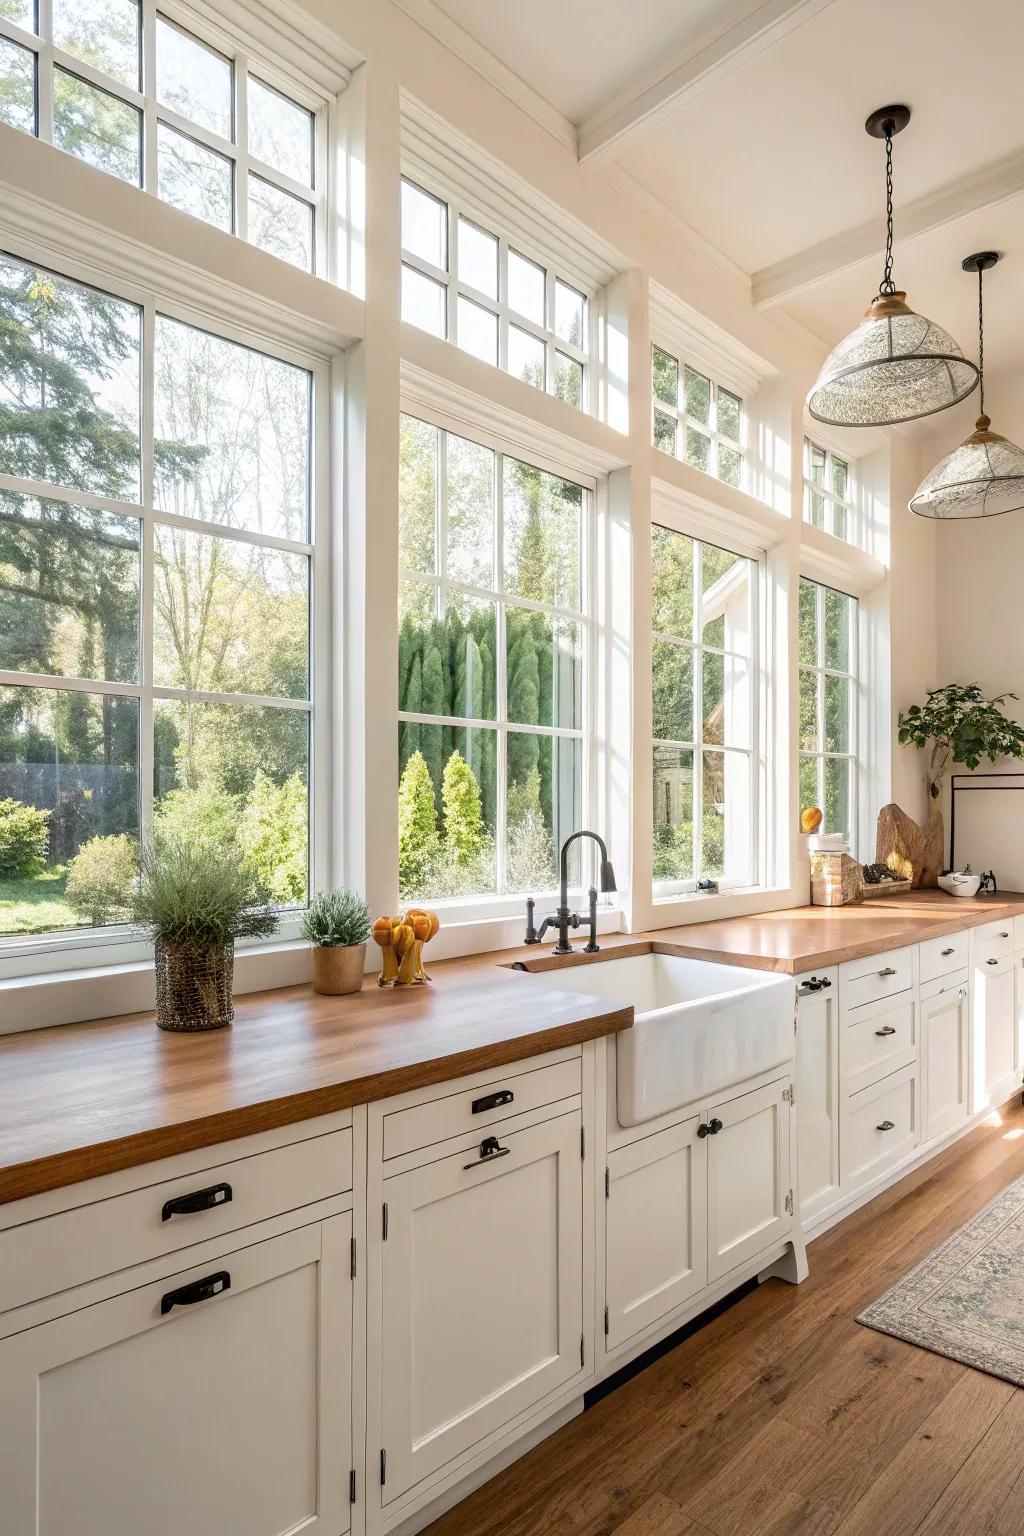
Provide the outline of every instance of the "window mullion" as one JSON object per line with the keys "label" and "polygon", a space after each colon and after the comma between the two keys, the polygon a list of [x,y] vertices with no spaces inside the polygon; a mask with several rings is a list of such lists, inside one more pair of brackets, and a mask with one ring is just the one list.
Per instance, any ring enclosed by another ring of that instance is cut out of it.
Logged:
{"label": "window mullion", "polygon": [[249,188],[248,177],[249,166],[248,149],[248,55],[240,51],[235,56],[233,63],[233,133],[235,148],[233,201],[234,215],[233,229],[237,236],[245,241],[249,238],[248,193]]}
{"label": "window mullion", "polygon": [[[155,578],[155,529],[152,517],[143,512],[142,521],[140,675],[143,691],[140,707],[139,765],[140,786],[139,803],[141,838],[147,842],[152,836],[155,768],[154,662]],[[142,437],[142,490],[144,506],[153,507],[155,497],[155,332],[156,312],[154,303],[150,298],[143,306],[141,427]]]}
{"label": "window mullion", "polygon": [[143,0],[142,17],[142,79],[143,101],[143,188],[158,196],[157,112],[156,107],[156,9],[154,0]]}
{"label": "window mullion", "polygon": [[504,599],[504,494],[504,455],[496,451],[494,463],[494,523],[496,548],[495,553],[496,625],[496,715],[498,726],[496,737],[495,877],[496,891],[505,894],[507,882],[506,838],[507,834],[506,804],[508,789],[508,732],[506,607]]}
{"label": "window mullion", "polygon": [[37,128],[40,139],[48,143],[53,143],[54,130],[53,49],[49,39],[52,34],[52,23],[50,15],[50,0],[39,0],[39,15],[40,35],[44,40],[37,51]]}

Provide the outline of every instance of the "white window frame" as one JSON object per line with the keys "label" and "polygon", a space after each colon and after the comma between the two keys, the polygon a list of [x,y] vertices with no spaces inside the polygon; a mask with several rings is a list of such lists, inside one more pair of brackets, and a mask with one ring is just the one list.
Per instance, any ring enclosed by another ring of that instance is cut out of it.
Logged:
{"label": "white window frame", "polygon": [[[0,489],[105,511],[140,521],[140,580],[139,683],[58,677],[40,673],[0,671],[0,685],[137,698],[139,702],[139,794],[140,834],[147,836],[152,826],[154,775],[153,705],[156,701],[190,697],[200,702],[262,706],[300,711],[309,717],[308,796],[308,876],[310,893],[329,884],[331,835],[330,648],[331,644],[330,407],[330,368],[324,361],[252,333],[222,317],[162,298],[154,289],[118,281],[27,241],[10,239],[0,229],[0,249],[12,258],[138,306],[141,312],[141,500],[136,503],[1,474]],[[236,529],[156,509],[153,495],[154,349],[157,314],[306,370],[311,376],[309,472],[309,541],[296,541]],[[153,684],[153,585],[154,529],[159,524],[303,555],[309,559],[309,686],[307,699],[295,700],[243,694],[195,692]],[[0,937],[0,977],[73,969],[78,951],[83,951],[82,963],[127,963],[152,957],[152,946],[124,924]],[[303,909],[283,910],[276,940],[285,941],[299,937]],[[242,940],[239,948],[267,942]]]}
{"label": "white window frame", "polygon": [[[273,60],[250,48],[245,39],[209,22],[178,0],[138,0],[141,12],[141,90],[129,86],[55,45],[52,40],[52,0],[38,0],[38,35],[0,18],[0,35],[32,52],[36,60],[36,137],[53,144],[53,74],[55,66],[135,108],[140,114],[141,144],[141,187],[158,197],[157,154],[158,127],[162,123],[229,161],[232,166],[232,234],[248,240],[248,191],[250,174],[310,206],[313,220],[313,273],[328,274],[328,99],[282,72]],[[159,103],[156,96],[156,21],[157,15],[232,63],[232,108],[234,139],[227,139]],[[248,153],[248,81],[251,73],[263,84],[313,115],[313,186],[303,184]]]}
{"label": "white window frame", "polygon": [[[860,544],[858,501],[855,479],[855,461],[847,455],[837,452],[822,440],[806,435],[804,439],[803,470],[804,493],[803,502],[803,521],[818,528],[811,515],[812,495],[820,496],[824,504],[825,520],[821,526],[825,532],[845,542],[856,545]],[[834,465],[837,460],[845,466],[847,476],[845,497],[838,496],[833,489],[834,481]],[[813,480],[812,468],[814,452],[824,455],[824,480],[819,484]],[[837,514],[840,510],[843,517],[843,531],[839,532],[837,526]]]}
{"label": "white window frame", "polygon": [[[403,399],[401,412],[451,435],[468,440],[495,452],[494,590],[440,577],[427,573],[398,568],[399,591],[407,581],[436,589],[435,616],[443,618],[445,595],[448,589],[496,604],[496,720],[480,720],[397,711],[395,753],[398,749],[398,728],[403,722],[493,731],[496,739],[495,892],[430,902],[448,925],[521,915],[527,895],[542,901],[555,897],[557,886],[530,892],[504,892],[507,775],[506,740],[509,731],[579,741],[581,753],[582,826],[594,825],[599,801],[599,775],[596,724],[599,664],[599,623],[596,611],[598,522],[602,489],[595,477],[572,467],[529,445],[450,417],[443,409]],[[513,596],[503,592],[502,544],[503,458],[514,458],[581,487],[584,493],[581,529],[581,608],[577,611]],[[582,637],[581,727],[522,726],[507,717],[505,606],[517,607],[572,621],[580,626]],[[436,552],[440,554],[446,516],[445,451],[439,444],[437,493]],[[592,848],[584,848],[581,854],[584,877],[592,861]],[[571,900],[583,895],[587,879],[570,889]]]}
{"label": "white window frame", "polygon": [[[825,762],[844,761],[848,763],[848,792],[849,846],[855,853],[859,846],[861,809],[861,758],[860,749],[863,709],[863,692],[860,677],[861,644],[863,623],[861,600],[857,595],[813,577],[801,575],[800,582],[808,582],[816,588],[816,661],[814,665],[801,661],[797,654],[798,682],[797,698],[799,709],[800,675],[812,673],[816,679],[817,746],[813,752],[798,744],[798,787],[801,779],[800,770],[805,761],[816,762],[816,804],[825,812]],[[827,590],[835,591],[852,603],[850,631],[848,638],[849,668],[845,670],[825,665],[824,595]],[[826,752],[824,745],[825,715],[825,680],[828,676],[846,680],[849,705],[849,752]],[[830,830],[823,821],[822,831]]]}
{"label": "white window frame", "polygon": [[[652,338],[650,375],[651,415],[651,443],[661,452],[667,451],[656,444],[655,417],[660,413],[674,422],[674,454],[668,455],[699,469],[686,455],[686,434],[688,427],[709,441],[709,462],[713,462],[713,468],[702,472],[726,485],[731,483],[722,479],[718,472],[720,444],[740,456],[739,490],[749,492],[750,472],[748,445],[748,409],[746,400],[735,390],[719,382],[713,375],[690,363],[668,346]],[[686,409],[685,374],[687,369],[708,381],[710,392],[710,423],[706,424],[689,415]],[[656,348],[676,363],[678,380],[676,405],[672,405],[658,397],[654,390],[654,352]],[[723,435],[718,426],[718,399],[721,390],[738,402],[740,422],[738,441]]]}
{"label": "white window frame", "polygon": [[[580,410],[587,414],[592,411],[595,310],[595,298],[549,260],[521,248],[520,243],[490,228],[489,224],[452,197],[444,195],[419,176],[403,173],[401,180],[445,209],[447,267],[437,266],[402,246],[401,264],[444,288],[445,335],[441,338],[458,346],[458,303],[460,296],[497,317],[498,348],[497,367],[508,372],[509,326],[522,330],[543,344],[545,351],[545,394],[554,395],[558,354],[578,364],[582,371]],[[497,300],[462,280],[458,269],[459,220],[465,221],[498,242]],[[508,260],[510,251],[545,272],[545,320],[543,326],[510,308],[508,301]],[[574,291],[584,302],[584,333],[587,345],[581,348],[557,335],[555,328],[556,282]]]}
{"label": "white window frame", "polygon": [[[651,628],[652,644],[663,641],[690,650],[694,657],[692,741],[674,741],[651,734],[651,761],[646,770],[653,774],[653,755],[658,745],[692,753],[693,775],[692,785],[694,875],[686,880],[652,880],[653,901],[657,903],[697,894],[697,882],[704,877],[700,864],[704,821],[697,808],[703,805],[703,754],[723,756],[727,751],[748,757],[750,868],[746,879],[715,877],[719,892],[759,888],[764,880],[764,828],[761,821],[759,792],[764,754],[761,722],[764,716],[761,601],[766,575],[764,556],[749,549],[735,549],[703,532],[694,532],[656,508],[651,521],[651,537],[656,527],[691,540],[694,547],[694,635],[702,633],[702,551],[706,543],[749,562],[751,570],[750,593],[750,656],[742,656],[696,639],[688,640]],[[750,748],[708,746],[702,741],[703,655],[734,656],[750,669]],[[654,837],[654,819],[647,835]]]}

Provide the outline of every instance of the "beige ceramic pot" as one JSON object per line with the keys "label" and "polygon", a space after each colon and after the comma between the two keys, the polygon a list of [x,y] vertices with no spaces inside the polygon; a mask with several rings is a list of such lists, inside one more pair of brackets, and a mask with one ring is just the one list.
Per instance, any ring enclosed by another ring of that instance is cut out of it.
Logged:
{"label": "beige ceramic pot", "polygon": [[312,986],[315,993],[328,995],[342,995],[359,991],[363,980],[366,948],[365,944],[350,946],[312,946]]}

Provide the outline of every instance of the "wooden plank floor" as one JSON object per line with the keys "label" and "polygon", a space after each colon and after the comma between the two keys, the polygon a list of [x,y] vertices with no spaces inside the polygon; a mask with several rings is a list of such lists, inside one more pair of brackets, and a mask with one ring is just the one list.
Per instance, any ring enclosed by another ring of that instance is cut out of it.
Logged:
{"label": "wooden plank floor", "polygon": [[1024,1392],[962,1365],[860,1326],[855,1316],[1024,1170],[1024,1111],[1009,1105],[996,1123],[985,1126],[824,1235],[809,1250],[811,1277],[799,1288],[771,1280],[577,1418],[428,1528],[431,1536],[761,1536],[1024,1536]]}

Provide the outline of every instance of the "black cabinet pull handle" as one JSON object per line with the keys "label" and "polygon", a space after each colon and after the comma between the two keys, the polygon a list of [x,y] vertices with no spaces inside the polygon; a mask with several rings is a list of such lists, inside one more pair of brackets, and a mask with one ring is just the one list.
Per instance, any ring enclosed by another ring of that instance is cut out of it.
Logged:
{"label": "black cabinet pull handle", "polygon": [[896,1030],[894,1026],[885,1025],[875,1031],[875,1035],[879,1037],[887,1037],[895,1034]]}
{"label": "black cabinet pull handle", "polygon": [[514,1093],[510,1090],[502,1090],[474,1099],[471,1103],[471,1110],[473,1114],[482,1113],[504,1105],[511,1104],[514,1100]]}
{"label": "black cabinet pull handle", "polygon": [[472,1170],[478,1168],[485,1163],[510,1154],[511,1147],[500,1145],[497,1137],[491,1136],[481,1141],[478,1160],[464,1165],[464,1170]]}
{"label": "black cabinet pull handle", "polygon": [[1009,938],[1010,936],[1008,931],[1002,931],[999,935],[1000,938],[1005,939]]}
{"label": "black cabinet pull handle", "polygon": [[895,1122],[887,1119],[876,1126],[877,1131],[888,1132],[895,1128]]}
{"label": "black cabinet pull handle", "polygon": [[166,1293],[161,1297],[160,1312],[162,1316],[167,1314],[176,1306],[190,1306],[221,1294],[231,1288],[231,1280],[229,1272],[223,1270]]}
{"label": "black cabinet pull handle", "polygon": [[188,1214],[205,1211],[230,1202],[233,1197],[232,1188],[229,1183],[223,1182],[212,1186],[167,1200],[163,1205],[161,1220],[166,1222],[176,1215]]}
{"label": "black cabinet pull handle", "polygon": [[999,963],[997,958],[989,958],[986,963],[990,966],[994,966]]}
{"label": "black cabinet pull handle", "polygon": [[886,978],[894,976],[897,974],[896,968],[890,967],[885,967],[878,972],[879,978]]}
{"label": "black cabinet pull handle", "polygon": [[953,955],[955,951],[954,947],[947,947],[941,951],[941,956],[946,957]]}
{"label": "black cabinet pull handle", "polygon": [[697,1128],[697,1132],[696,1133],[699,1139],[705,1139],[709,1133],[709,1126],[705,1123],[700,1123]]}
{"label": "black cabinet pull handle", "polygon": [[724,1129],[724,1125],[720,1118],[714,1117],[709,1122],[699,1124],[697,1128],[697,1135],[701,1140],[710,1135],[717,1135],[720,1131]]}

